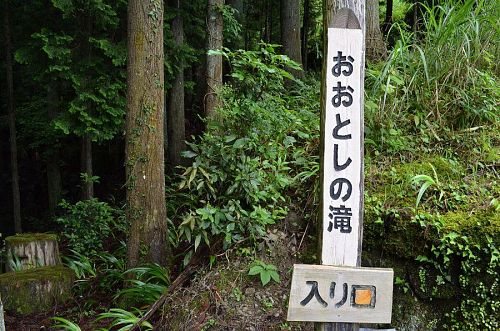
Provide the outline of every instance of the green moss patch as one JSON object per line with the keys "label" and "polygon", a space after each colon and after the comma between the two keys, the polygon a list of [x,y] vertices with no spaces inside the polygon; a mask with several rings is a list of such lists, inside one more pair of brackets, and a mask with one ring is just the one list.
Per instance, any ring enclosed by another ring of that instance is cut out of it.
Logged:
{"label": "green moss patch", "polygon": [[74,279],[74,272],[69,268],[62,266],[48,266],[15,272],[9,272],[0,275],[0,290],[5,309],[18,314],[27,314],[44,312],[50,309],[55,305],[64,303],[71,295],[71,289]]}
{"label": "green moss patch", "polygon": [[7,244],[11,244],[12,245],[21,243],[25,243],[37,241],[57,241],[57,236],[56,234],[46,233],[21,233],[23,234],[19,234],[12,236],[6,237],[5,240]]}

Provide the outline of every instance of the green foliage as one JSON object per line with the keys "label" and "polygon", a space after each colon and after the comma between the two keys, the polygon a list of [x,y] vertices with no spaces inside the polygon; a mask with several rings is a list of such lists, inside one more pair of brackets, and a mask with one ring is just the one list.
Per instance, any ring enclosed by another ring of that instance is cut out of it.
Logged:
{"label": "green foliage", "polygon": [[158,300],[160,296],[164,293],[170,284],[169,274],[168,269],[158,265],[149,265],[126,270],[123,275],[126,280],[126,283],[124,288],[117,292],[115,299],[116,300],[136,305],[141,304],[151,304]]}
{"label": "green foliage", "polygon": [[[299,169],[306,153],[301,147],[318,127],[317,108],[300,95],[284,97],[283,79],[290,76],[278,63],[266,60],[276,58],[274,46],[263,46],[260,52],[242,51],[224,53],[230,58],[235,57],[233,68],[244,79],[233,82],[236,87],[226,85],[222,92],[224,106],[218,110],[217,117],[207,123],[207,129],[199,140],[188,143],[189,149],[183,155],[193,161],[176,180],[171,181],[176,187],[167,188],[170,197],[167,201],[168,213],[178,226],[177,240],[191,242],[195,251],[202,245],[210,245],[221,242],[224,249],[237,242],[249,239],[255,244],[265,233],[267,226],[274,223],[286,214],[285,190],[294,186],[294,165]],[[303,89],[308,96],[315,92],[313,86],[297,85],[296,89]],[[246,79],[252,79],[255,84],[252,90],[243,89]],[[258,61],[258,75],[253,77],[253,62]],[[262,60],[254,60],[261,55]],[[190,259],[187,254],[185,263]]]}
{"label": "green foliage", "polygon": [[416,259],[425,265],[431,265],[433,269],[438,270],[434,285],[429,288],[425,281],[421,282],[423,289],[431,292],[437,296],[444,286],[450,283],[458,287],[457,291],[461,298],[459,306],[446,315],[447,322],[446,329],[455,330],[475,330],[479,329],[496,330],[500,325],[496,312],[500,307],[500,296],[496,290],[500,284],[497,272],[500,266],[500,253],[494,240],[488,235],[480,241],[473,240],[470,235],[461,234],[454,232],[449,232],[440,236],[437,242],[431,248],[432,256],[420,256]]}
{"label": "green foliage", "polygon": [[[56,20],[62,22],[63,30],[60,25],[48,22],[31,35],[31,39],[16,51],[15,56],[16,61],[26,66],[25,70],[31,74],[31,78],[37,83],[59,91],[58,98],[54,104],[48,104],[57,116],[49,120],[51,129],[56,130],[66,135],[73,134],[80,136],[89,135],[93,141],[109,140],[121,131],[124,118],[125,98],[125,55],[126,45],[124,41],[117,41],[110,38],[110,34],[118,28],[120,23],[118,13],[127,4],[123,1],[114,1],[98,0],[89,2],[77,0],[53,0],[51,9],[56,9],[53,14],[59,16]],[[45,87],[29,97],[22,108],[32,108],[34,104],[47,103]]]}
{"label": "green foliage", "polygon": [[[406,15],[412,6],[411,2],[409,2],[402,0],[393,0],[393,9],[392,14],[393,22],[396,23],[402,23]],[[386,0],[382,0],[381,2],[380,19],[381,23],[385,20],[386,10],[386,5],[387,1]]]}
{"label": "green foliage", "polygon": [[[120,328],[117,330],[125,331],[130,330],[132,326],[139,322],[142,316],[142,312],[137,309],[133,309],[134,312],[118,308],[111,308],[108,312],[102,313],[97,317],[97,320],[108,319],[112,319],[109,329]],[[147,321],[145,321],[140,324],[141,330],[146,330],[144,331],[152,330],[153,326]],[[102,331],[107,330],[106,328]]]}
{"label": "green foliage", "polygon": [[21,261],[17,255],[12,251],[11,250],[8,254],[10,255],[9,264],[9,268],[13,271],[21,271],[23,268],[22,262]]}
{"label": "green foliage", "polygon": [[[498,57],[498,49],[494,41],[499,39],[499,30],[494,26],[499,7],[499,2],[467,0],[462,4],[447,0],[442,6],[424,6],[424,16],[422,34],[416,35],[400,29],[401,37],[396,43],[386,63],[372,66],[367,70],[366,90],[367,94],[366,108],[367,140],[377,151],[388,150],[393,154],[413,149],[416,143],[428,146],[439,141],[451,129],[469,129],[482,125],[490,125],[498,120],[498,101],[500,97],[496,73],[497,65],[493,59]],[[416,139],[408,139],[413,135]]]}
{"label": "green foliage", "polygon": [[127,225],[121,211],[114,209],[105,202],[101,202],[96,199],[91,199],[84,201],[80,201],[75,204],[71,204],[66,201],[62,201],[60,205],[66,212],[66,214],[56,219],[56,222],[62,226],[62,234],[68,241],[69,247],[76,252],[87,256],[102,249],[105,240],[112,235],[126,232]]}
{"label": "green foliage", "polygon": [[294,79],[293,76],[285,69],[289,68],[301,70],[300,65],[293,61],[285,55],[276,54],[276,50],[280,45],[260,43],[259,49],[254,51],[240,50],[231,51],[227,48],[217,51],[209,51],[209,54],[221,54],[227,59],[231,66],[231,76],[233,80],[232,86],[237,94],[252,98],[257,98],[261,97],[263,93],[270,93],[283,91],[283,84],[285,79]]}
{"label": "green foliage", "polygon": [[256,276],[258,275],[260,279],[263,286],[269,283],[272,278],[276,283],[280,283],[280,278],[276,266],[271,264],[267,264],[259,260],[255,260],[249,270],[248,275],[252,276]]}
{"label": "green foliage", "polygon": [[71,321],[61,317],[54,317],[50,319],[59,324],[55,324],[53,327],[59,329],[57,330],[77,331],[81,331],[81,328],[76,324],[72,322]]}
{"label": "green foliage", "polygon": [[223,22],[223,29],[224,41],[230,44],[233,43],[241,38],[241,34],[242,26],[238,21],[236,17],[239,13],[236,9],[229,5],[223,5],[217,9],[222,14]]}
{"label": "green foliage", "polygon": [[[417,175],[412,178],[412,182],[416,185],[422,184],[418,193],[416,201],[416,205],[415,207],[417,208],[420,202],[422,197],[429,187],[434,186],[439,189],[440,185],[435,168],[432,164],[429,164],[431,167],[433,171],[434,175],[434,177],[433,177],[426,175]],[[444,193],[441,189],[439,200],[443,197]]]}
{"label": "green foliage", "polygon": [[74,271],[77,279],[73,288],[73,292],[78,296],[103,295],[114,295],[118,288],[122,287],[125,280],[125,276],[126,264],[124,254],[125,245],[122,241],[122,246],[112,254],[105,251],[88,254],[83,254],[73,251],[71,256],[64,256],[63,259],[65,265]]}
{"label": "green foliage", "polygon": [[78,281],[87,281],[91,278],[95,277],[97,273],[95,263],[88,257],[75,251],[72,251],[73,255],[72,257],[62,257],[65,261],[66,266],[73,270],[75,274]]}

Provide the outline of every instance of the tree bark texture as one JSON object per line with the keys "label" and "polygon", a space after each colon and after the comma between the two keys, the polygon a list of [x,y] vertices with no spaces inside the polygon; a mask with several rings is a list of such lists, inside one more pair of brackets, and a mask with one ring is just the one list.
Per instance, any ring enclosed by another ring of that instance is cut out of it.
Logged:
{"label": "tree bark texture", "polygon": [[[283,53],[291,59],[301,65],[302,65],[301,45],[300,36],[300,0],[281,0],[281,39],[283,47]],[[296,77],[303,77],[303,71],[293,70],[289,71]]]}
{"label": "tree bark texture", "polygon": [[9,0],[6,0],[4,4],[3,16],[4,26],[5,58],[6,75],[7,85],[7,101],[8,119],[11,159],[11,175],[12,183],[13,205],[14,229],[16,233],[21,233],[22,231],[19,180],[17,150],[17,143],[16,124],[14,102],[14,98],[13,75],[12,46],[9,15]]}
{"label": "tree bark texture", "polygon": [[302,58],[303,66],[304,70],[307,70],[308,64],[307,65],[308,59],[308,53],[307,49],[308,43],[308,35],[310,23],[310,0],[304,0],[303,26],[302,29],[302,48],[301,46],[302,54]]}
{"label": "tree bark texture", "polygon": [[[328,44],[327,32],[329,27],[340,28],[348,28],[352,29],[359,28],[363,31],[363,37],[365,34],[365,0],[325,0],[323,3],[323,21],[324,33],[323,50],[324,54],[323,59],[322,74],[321,97],[321,134],[322,138],[326,134],[324,131],[324,122],[326,99],[325,83],[326,81],[326,60],[329,54],[327,54]],[[347,323],[315,323],[315,330],[328,331],[359,331],[359,324]],[[318,234],[318,256],[321,256],[321,243],[323,224],[323,219],[319,217],[318,229],[321,229]],[[360,246],[358,257],[357,266],[361,266],[361,248]],[[322,139],[320,151],[322,155],[325,147]],[[363,55],[361,67],[364,71],[364,57]],[[361,90],[364,90],[364,83],[361,79]],[[361,110],[364,106],[363,97],[361,100]],[[360,235],[360,242],[362,239],[362,229]],[[355,15],[357,19],[353,19],[352,15]],[[321,160],[321,167],[323,167],[323,160]],[[362,221],[360,218],[360,225],[362,228]],[[322,210],[322,204],[318,210]],[[363,46],[365,43],[364,37],[363,39]],[[361,195],[361,205],[363,198]],[[362,77],[365,76],[363,71]],[[323,187],[323,182],[320,186]]]}
{"label": "tree bark texture", "polygon": [[163,35],[163,1],[159,0],[146,1],[138,0],[129,0],[128,5],[128,36],[127,83],[126,140],[126,200],[127,204],[126,215],[131,223],[131,228],[127,245],[128,268],[134,267],[144,262],[158,263],[165,266],[169,260],[168,248],[165,197],[164,154],[164,70]]}
{"label": "tree bark texture", "polygon": [[[61,175],[59,163],[60,157],[60,152],[58,144],[53,145],[55,146],[50,146],[46,158],[47,180],[48,200],[49,214],[52,218],[55,214],[56,209],[61,197],[62,187]],[[53,121],[57,114],[58,100],[57,91],[53,84],[49,84],[47,92],[47,101],[48,107],[47,111],[49,120]]]}
{"label": "tree bark texture", "polygon": [[263,40],[267,43],[271,43],[272,29],[272,16],[273,18],[272,5],[271,0],[267,0],[265,3],[265,9],[263,13],[262,13],[265,18],[265,23],[264,36]]}
{"label": "tree bark texture", "polygon": [[42,238],[37,238],[37,234],[32,234],[33,240],[16,240],[16,236],[6,238],[6,250],[7,254],[6,265],[6,271],[20,271],[12,267],[17,264],[17,260],[20,264],[20,270],[25,270],[38,267],[47,266],[52,266],[61,264],[59,253],[58,244],[55,235],[38,234]]}
{"label": "tree bark texture", "polygon": [[366,33],[365,37],[366,43],[366,56],[369,60],[374,61],[379,61],[387,56],[387,50],[380,27],[379,10],[379,0],[366,0]]}
{"label": "tree bark texture", "polygon": [[[217,94],[222,86],[222,55],[207,55],[207,88],[205,98],[205,117],[214,117],[217,109],[222,104]],[[207,19],[208,37],[207,50],[221,50],[223,43],[223,20],[220,8],[224,4],[224,0],[208,0]]]}
{"label": "tree bark texture", "polygon": [[388,33],[393,21],[393,0],[387,0],[386,3],[386,11],[384,25],[383,29],[386,34]]}
{"label": "tree bark texture", "polygon": [[92,142],[90,136],[87,134],[81,138],[81,171],[85,174],[87,178],[83,181],[82,186],[82,200],[88,200],[94,198],[94,184],[92,178],[93,174],[92,147]]}
{"label": "tree bark texture", "polygon": [[0,331],[4,331],[7,329],[5,329],[4,312],[3,304],[1,298],[0,299]]}
{"label": "tree bark texture", "polygon": [[[170,92],[169,105],[167,113],[167,128],[168,143],[167,147],[168,163],[172,168],[181,164],[181,153],[185,148],[185,119],[184,88],[184,63],[179,63],[179,69],[174,79],[172,87]],[[175,44],[180,47],[184,42],[183,20],[180,11],[180,0],[176,0],[176,8],[177,14],[175,18],[173,19],[171,27]]]}

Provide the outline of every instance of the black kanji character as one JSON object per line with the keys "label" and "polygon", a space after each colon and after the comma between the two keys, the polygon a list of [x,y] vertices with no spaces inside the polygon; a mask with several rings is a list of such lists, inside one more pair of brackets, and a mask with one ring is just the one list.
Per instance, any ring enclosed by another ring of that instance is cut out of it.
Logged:
{"label": "black kanji character", "polygon": [[335,139],[343,140],[347,140],[352,138],[351,134],[349,134],[343,135],[339,134],[340,129],[350,124],[350,119],[346,119],[348,120],[342,122],[340,116],[340,114],[336,114],[336,125],[333,130],[333,132],[332,134]]}
{"label": "black kanji character", "polygon": [[336,284],[335,282],[331,282],[330,288],[330,292],[329,295],[331,299],[333,299],[335,295],[335,290]]}
{"label": "black kanji character", "polygon": [[343,296],[341,300],[337,303],[335,305],[336,308],[338,308],[345,304],[346,300],[347,302],[348,287],[347,283],[343,283]]}
{"label": "black kanji character", "polygon": [[329,305],[322,298],[319,293],[318,286],[318,282],[316,281],[306,281],[306,285],[311,285],[311,290],[307,296],[299,303],[303,306],[307,305],[309,303],[313,296],[314,296],[319,303],[324,307],[326,307]]}
{"label": "black kanji character", "polygon": [[346,161],[343,165],[339,165],[338,158],[338,148],[339,148],[338,144],[334,144],[334,151],[333,155],[334,163],[334,168],[336,171],[340,171],[345,169],[346,168],[351,164],[352,160],[349,156]]}
{"label": "black kanji character", "polygon": [[[346,76],[350,76],[352,74],[353,70],[353,66],[352,64],[354,61],[353,57],[349,55],[347,57],[342,55],[342,51],[338,51],[338,55],[333,58],[333,61],[336,62],[332,69],[332,72],[335,77],[340,77],[341,73]],[[342,69],[343,65],[344,66],[348,68],[343,70]]]}
{"label": "black kanji character", "polygon": [[[342,104],[343,106],[348,107],[352,104],[353,101],[352,94],[354,90],[351,86],[347,86],[347,87],[341,85],[341,82],[337,82],[337,86],[333,86],[334,95],[332,99],[332,103],[334,107],[338,107]],[[346,100],[342,100],[344,97],[348,99]],[[350,92],[348,92],[344,90],[348,90]]]}
{"label": "black kanji character", "polygon": [[351,208],[346,208],[345,205],[340,205],[340,207],[336,207],[330,206],[329,208],[331,212],[328,216],[334,221],[332,224],[331,220],[327,229],[330,233],[332,231],[332,227],[336,229],[340,229],[340,233],[351,233],[352,227],[350,224],[351,217],[352,215]]}
{"label": "black kanji character", "polygon": [[[352,191],[352,186],[351,182],[347,179],[342,177],[336,179],[331,183],[330,188],[330,195],[333,200],[336,200],[340,198],[342,192],[343,184],[347,184],[347,191],[342,198],[342,201],[346,201],[350,198]],[[335,190],[336,186],[338,186],[338,190]]]}

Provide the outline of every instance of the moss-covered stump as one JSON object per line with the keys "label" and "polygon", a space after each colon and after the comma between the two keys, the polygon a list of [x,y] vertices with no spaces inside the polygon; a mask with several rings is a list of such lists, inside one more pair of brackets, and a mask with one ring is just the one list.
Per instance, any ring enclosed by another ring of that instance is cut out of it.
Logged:
{"label": "moss-covered stump", "polygon": [[35,268],[16,272],[9,272],[0,275],[0,291],[5,310],[21,314],[27,314],[43,312],[48,310],[58,304],[64,303],[71,295],[71,289],[74,279],[74,272],[70,269],[61,265]]}
{"label": "moss-covered stump", "polygon": [[5,238],[7,255],[6,271],[15,271],[24,270],[36,267],[49,266],[57,265],[61,263],[59,253],[57,241],[57,237],[55,234],[37,233],[25,233]]}

